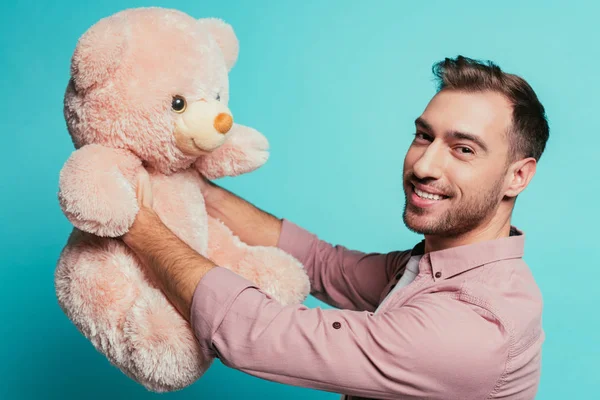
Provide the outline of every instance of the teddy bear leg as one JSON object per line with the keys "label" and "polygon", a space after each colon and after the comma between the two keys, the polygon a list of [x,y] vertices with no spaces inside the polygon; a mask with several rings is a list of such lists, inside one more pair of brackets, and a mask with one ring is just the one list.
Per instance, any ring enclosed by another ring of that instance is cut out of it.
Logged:
{"label": "teddy bear leg", "polygon": [[138,273],[131,257],[118,245],[116,240],[98,237],[74,229],[60,255],[55,273],[55,287],[58,303],[69,318],[85,337],[89,339],[97,350],[105,355],[113,364],[122,369],[126,368],[129,352],[124,342],[123,327],[125,314],[138,297],[137,278],[134,278]]}
{"label": "teddy bear leg", "polygon": [[210,367],[214,358],[200,348],[187,321],[180,315],[159,289],[147,287],[143,289],[140,295],[127,314],[124,325],[124,330],[126,341],[131,353],[131,369],[137,380],[149,389],[156,392],[172,391],[181,389],[193,383]]}
{"label": "teddy bear leg", "polygon": [[250,246],[240,240],[224,223],[217,219],[209,216],[208,221],[209,229],[208,258],[220,266],[227,268],[253,282],[265,292],[284,305],[302,303],[310,292],[310,283],[303,265],[296,259],[277,247],[259,246]]}
{"label": "teddy bear leg", "polygon": [[214,360],[213,356],[201,349],[189,324],[168,300],[157,286],[150,284],[140,289],[140,294],[127,313],[123,327],[127,345],[130,350],[130,369],[138,381],[150,390],[157,392],[165,392],[179,390],[192,384],[206,372]]}
{"label": "teddy bear leg", "polygon": [[161,392],[179,389],[192,383],[208,368],[213,359],[200,352],[189,326],[146,276],[133,253],[121,242],[114,239],[97,237],[75,229],[61,254],[55,275],[56,292],[60,306],[77,327],[110,362],[131,378],[152,391]]}

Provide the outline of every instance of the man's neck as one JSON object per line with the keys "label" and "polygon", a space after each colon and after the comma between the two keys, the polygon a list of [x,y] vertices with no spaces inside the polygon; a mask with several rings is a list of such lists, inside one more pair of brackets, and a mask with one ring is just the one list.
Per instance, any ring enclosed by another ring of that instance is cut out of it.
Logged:
{"label": "man's neck", "polygon": [[463,245],[473,244],[479,242],[501,238],[510,236],[510,230],[511,226],[510,221],[510,217],[501,219],[497,218],[470,231],[460,236],[444,237],[433,235],[425,235],[425,253],[442,250]]}

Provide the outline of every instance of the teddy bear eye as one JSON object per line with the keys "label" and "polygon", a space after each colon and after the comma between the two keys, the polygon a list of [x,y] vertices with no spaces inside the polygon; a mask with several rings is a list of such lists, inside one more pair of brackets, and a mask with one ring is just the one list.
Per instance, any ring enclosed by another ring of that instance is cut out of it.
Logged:
{"label": "teddy bear eye", "polygon": [[182,96],[177,95],[173,97],[172,104],[172,108],[175,112],[180,113],[184,112],[187,106],[185,98]]}

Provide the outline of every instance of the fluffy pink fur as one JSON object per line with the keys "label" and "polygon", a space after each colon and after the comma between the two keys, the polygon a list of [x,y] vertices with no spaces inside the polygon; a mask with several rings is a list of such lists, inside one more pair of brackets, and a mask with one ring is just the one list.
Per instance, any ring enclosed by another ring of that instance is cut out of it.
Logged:
{"label": "fluffy pink fur", "polygon": [[65,119],[76,149],[61,170],[59,182],[59,199],[62,209],[74,228],[60,256],[55,275],[57,299],[64,312],[97,349],[126,374],[152,391],[161,392],[181,389],[197,380],[210,366],[213,360],[198,347],[190,327],[147,276],[133,253],[117,238],[129,230],[138,210],[135,195],[135,176],[140,168],[146,168],[151,178],[155,209],[166,225],[195,250],[252,281],[283,304],[300,304],[309,293],[309,282],[301,263],[278,248],[247,246],[220,221],[208,216],[199,183],[200,173],[212,179],[251,172],[265,163],[268,157],[268,141],[255,129],[234,124],[222,146],[205,156],[192,157],[179,150],[174,139],[174,114],[171,109],[172,96],[179,93],[193,100],[220,93],[221,102],[228,104],[228,72],[238,58],[238,43],[231,26],[217,19],[195,19],[179,11],[156,8],[141,8],[122,11],[95,24],[79,40],[72,59],[71,77],[65,95]]}

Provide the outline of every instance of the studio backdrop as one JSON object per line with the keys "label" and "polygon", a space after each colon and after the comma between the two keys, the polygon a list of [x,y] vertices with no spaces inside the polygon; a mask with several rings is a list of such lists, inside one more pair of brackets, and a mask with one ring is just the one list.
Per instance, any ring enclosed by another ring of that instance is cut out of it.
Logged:
{"label": "studio backdrop", "polygon": [[[61,211],[57,197],[59,171],[74,149],[65,126],[62,102],[69,75],[70,58],[79,37],[98,20],[126,8],[152,6],[175,8],[197,17],[219,17],[232,25],[240,41],[239,59],[230,74],[230,104],[236,122],[259,129],[270,141],[270,158],[264,166],[249,174],[216,182],[279,217],[286,217],[330,242],[363,251],[387,251],[410,248],[420,239],[403,225],[402,161],[414,133],[414,122],[435,92],[431,67],[438,60],[459,55],[492,60],[506,70],[528,79],[546,108],[551,136],[533,181],[518,199],[512,222],[526,233],[525,257],[543,293],[545,341],[539,400],[589,399],[597,393],[599,357],[598,278],[600,263],[598,224],[600,137],[597,120],[600,111],[598,2],[589,1],[474,1],[226,0],[134,1],[130,0],[50,1],[19,0],[3,3],[0,13],[0,131],[2,143],[0,162],[0,336],[0,398],[8,400],[143,399],[338,399],[340,395],[259,380],[216,362],[200,381],[181,391],[161,396],[146,391],[110,364],[77,330],[58,306],[53,285],[55,265],[72,227]],[[305,303],[308,307],[329,307],[309,296]]]}

